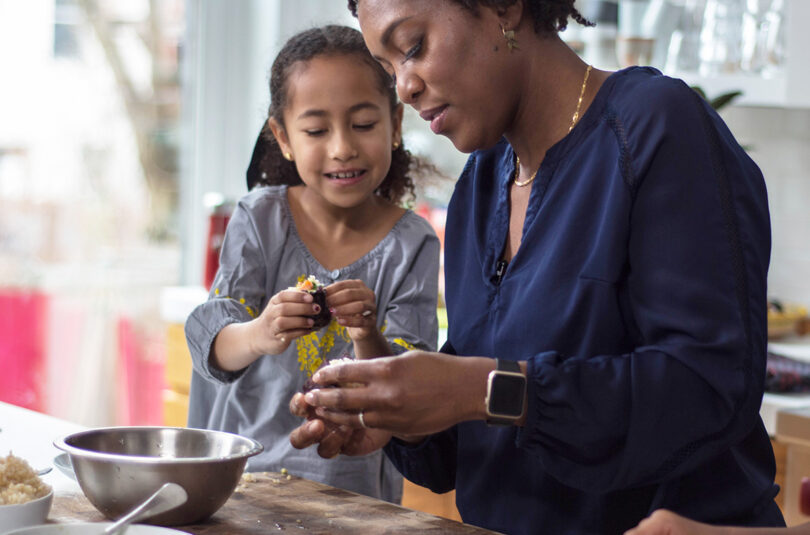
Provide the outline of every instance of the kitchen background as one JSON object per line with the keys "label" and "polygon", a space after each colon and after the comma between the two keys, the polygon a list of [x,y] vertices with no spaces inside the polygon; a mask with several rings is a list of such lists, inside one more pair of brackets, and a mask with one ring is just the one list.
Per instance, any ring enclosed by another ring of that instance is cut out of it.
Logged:
{"label": "kitchen background", "polygon": [[[87,426],[172,423],[182,416],[187,364],[175,360],[183,356],[182,322],[191,307],[205,297],[204,286],[227,205],[245,193],[244,173],[269,100],[266,85],[267,70],[280,44],[297,30],[328,22],[357,25],[339,0],[0,0],[0,371],[0,400],[46,412]],[[596,28],[569,28],[562,36],[597,68],[613,69],[631,62],[650,64],[702,87],[710,98],[736,89],[743,93],[720,113],[766,175],[772,219],[773,245],[769,284],[771,296],[787,302],[810,304],[810,97],[810,33],[802,25],[810,19],[808,0],[581,0],[576,4],[586,16],[599,22]],[[446,139],[433,136],[417,116],[406,114],[406,145],[454,178],[466,159]],[[416,209],[442,231],[444,208],[454,181],[438,179],[422,188]]]}

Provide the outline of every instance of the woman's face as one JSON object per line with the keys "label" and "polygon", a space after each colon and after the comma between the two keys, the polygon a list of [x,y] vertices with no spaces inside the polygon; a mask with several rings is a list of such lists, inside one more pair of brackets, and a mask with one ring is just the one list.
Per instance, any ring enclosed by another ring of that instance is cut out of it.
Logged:
{"label": "woman's face", "polygon": [[358,17],[363,36],[370,51],[395,79],[400,99],[417,110],[422,118],[429,121],[432,132],[447,136],[461,152],[468,152],[493,146],[501,137],[515,115],[515,91],[509,82],[510,72],[514,72],[514,61],[509,55],[497,15],[492,9],[481,7],[477,15],[449,0],[360,0],[358,7]]}
{"label": "woman's face", "polygon": [[400,140],[401,107],[392,115],[388,98],[380,89],[378,80],[369,65],[356,57],[345,55],[332,56],[319,56],[293,67],[288,76],[288,101],[284,111],[284,127],[274,120],[270,119],[270,126],[283,151],[292,155],[300,177],[310,191],[316,192],[330,204],[345,208],[357,207],[368,200],[386,177],[391,163],[392,144]]}

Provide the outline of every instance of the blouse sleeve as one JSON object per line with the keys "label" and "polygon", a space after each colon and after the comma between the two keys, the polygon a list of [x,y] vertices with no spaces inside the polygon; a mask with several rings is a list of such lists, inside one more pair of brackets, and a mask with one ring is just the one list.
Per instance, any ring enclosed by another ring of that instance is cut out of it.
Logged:
{"label": "blouse sleeve", "polygon": [[265,292],[266,267],[264,261],[264,253],[254,221],[248,209],[240,202],[237,206],[228,224],[220,255],[220,265],[210,291],[208,301],[195,308],[187,320],[185,327],[186,336],[192,359],[193,368],[204,378],[210,381],[225,383],[236,381],[245,371],[231,372],[219,369],[211,362],[209,357],[215,337],[226,325],[250,321],[261,313],[266,299]]}
{"label": "blouse sleeve", "polygon": [[440,250],[438,239],[426,222],[421,221],[418,226],[409,231],[409,236],[402,238],[408,241],[412,251],[403,256],[410,266],[400,271],[404,273],[385,309],[384,335],[396,354],[415,349],[434,351],[437,345],[438,331],[437,309],[439,256]]}
{"label": "blouse sleeve", "polygon": [[641,342],[632,352],[563,359],[555,351],[536,355],[528,360],[529,411],[525,427],[518,434],[517,445],[537,453],[550,474],[569,486],[596,492],[646,485],[685,473],[744,439],[759,423],[758,411],[763,391],[766,349],[765,320],[765,289],[770,243],[767,202],[761,172],[736,143],[720,120],[699,101],[681,96],[681,105],[644,125],[646,139],[655,140],[621,147],[634,155],[625,178],[634,195],[630,218],[627,271],[620,290],[628,297],[631,328]]}
{"label": "blouse sleeve", "polygon": [[436,493],[444,493],[454,489],[456,480],[457,427],[455,426],[442,432],[431,435],[417,445],[411,445],[394,438],[385,446],[384,451],[396,468],[410,481],[416,484],[427,488]]}

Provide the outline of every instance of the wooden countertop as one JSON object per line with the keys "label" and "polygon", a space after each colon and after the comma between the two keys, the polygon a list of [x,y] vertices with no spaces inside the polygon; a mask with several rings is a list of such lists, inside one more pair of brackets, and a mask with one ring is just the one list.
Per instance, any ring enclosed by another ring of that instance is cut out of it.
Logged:
{"label": "wooden countertop", "polygon": [[[195,535],[247,535],[292,530],[296,533],[337,534],[441,533],[451,535],[480,535],[496,533],[491,531],[405,508],[379,500],[293,476],[287,477],[277,473],[266,472],[250,474],[244,478],[231,497],[216,514],[204,523],[174,527]],[[82,494],[62,493],[55,496],[49,520],[59,523],[106,521]]]}

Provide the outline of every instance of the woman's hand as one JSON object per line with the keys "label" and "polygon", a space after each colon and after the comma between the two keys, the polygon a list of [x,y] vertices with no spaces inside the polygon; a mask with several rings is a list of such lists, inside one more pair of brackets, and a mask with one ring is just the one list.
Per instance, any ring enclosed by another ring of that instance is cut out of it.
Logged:
{"label": "woman's hand", "polygon": [[348,333],[353,341],[363,340],[380,332],[377,327],[377,310],[375,293],[361,280],[344,280],[332,284],[325,288],[327,299],[327,303],[333,316],[339,324],[347,328]]}
{"label": "woman's hand", "polygon": [[[425,435],[441,431],[461,421],[485,418],[486,377],[494,367],[494,359],[475,357],[459,357],[419,351],[412,351],[397,357],[388,357],[327,366],[314,374],[313,381],[323,386],[334,385],[338,387],[313,390],[304,396],[306,403],[315,409],[315,415],[334,424],[360,429],[364,427],[383,430],[400,435]],[[314,423],[307,433],[302,432],[303,437],[316,437],[322,430]]]}
{"label": "woman's hand", "polygon": [[308,420],[290,433],[290,443],[298,449],[303,449],[318,443],[318,454],[325,458],[332,458],[341,453],[347,455],[365,455],[373,452],[385,446],[391,438],[391,434],[380,430],[354,429],[317,418],[312,407],[305,402],[303,394],[298,393],[290,400],[290,410],[292,414]]}
{"label": "woman's hand", "polygon": [[660,509],[655,511],[647,518],[641,521],[638,526],[626,532],[625,535],[717,535],[728,534],[727,528],[713,526],[693,521],[667,510]]}

